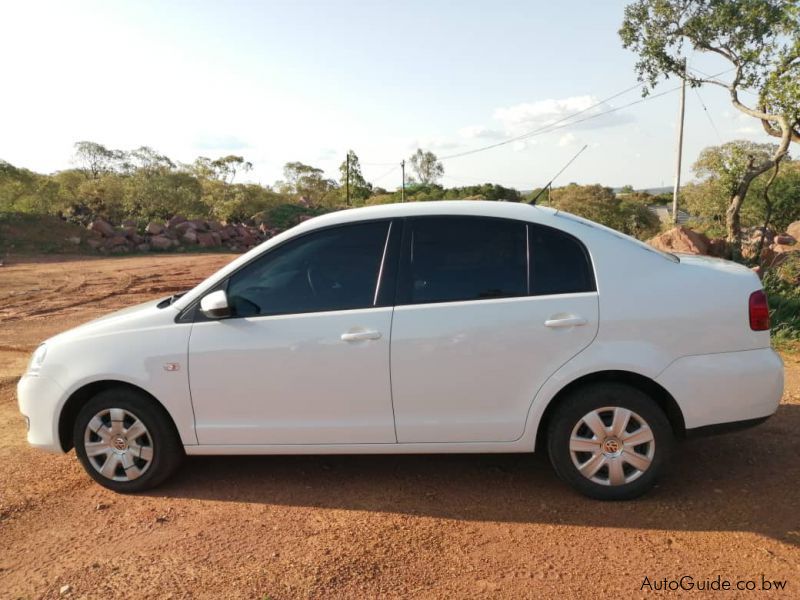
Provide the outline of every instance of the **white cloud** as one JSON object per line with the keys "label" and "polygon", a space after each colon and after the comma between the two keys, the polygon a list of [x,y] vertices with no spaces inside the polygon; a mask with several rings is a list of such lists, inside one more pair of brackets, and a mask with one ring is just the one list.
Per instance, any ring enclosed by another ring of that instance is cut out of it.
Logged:
{"label": "white cloud", "polygon": [[478,125],[462,127],[459,131],[460,136],[467,139],[476,139],[480,138],[485,139],[500,139],[504,137],[504,134],[500,131],[482,126]]}
{"label": "white cloud", "polygon": [[[503,107],[496,109],[494,113],[494,118],[500,121],[509,134],[515,135],[556,124],[560,125],[577,120],[584,120],[569,127],[580,128],[590,128],[609,127],[631,122],[633,118],[629,115],[621,113],[601,114],[613,108],[609,105],[598,101],[594,96],[586,95],[557,99],[549,99]],[[572,119],[567,117],[576,113],[581,113]]]}
{"label": "white cloud", "polygon": [[567,146],[575,142],[576,138],[574,134],[570,133],[566,133],[559,138],[558,145],[562,147]]}

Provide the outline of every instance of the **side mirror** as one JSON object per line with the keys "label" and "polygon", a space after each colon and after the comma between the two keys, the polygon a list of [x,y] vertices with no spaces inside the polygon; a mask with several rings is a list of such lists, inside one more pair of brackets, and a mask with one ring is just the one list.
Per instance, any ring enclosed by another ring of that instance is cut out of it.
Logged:
{"label": "side mirror", "polygon": [[219,319],[231,316],[231,310],[228,302],[227,293],[223,290],[217,290],[203,297],[200,303],[200,311],[207,317],[213,319]]}

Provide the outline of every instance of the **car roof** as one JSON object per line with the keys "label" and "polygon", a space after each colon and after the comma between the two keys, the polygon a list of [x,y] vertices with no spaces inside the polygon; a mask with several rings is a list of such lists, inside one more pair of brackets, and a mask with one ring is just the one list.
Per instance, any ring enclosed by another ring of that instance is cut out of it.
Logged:
{"label": "car roof", "polygon": [[523,203],[496,201],[462,200],[439,200],[433,201],[398,203],[371,206],[342,210],[326,214],[307,221],[309,228],[323,227],[350,222],[387,218],[395,218],[415,216],[426,216],[449,215],[494,217],[527,220],[537,220],[536,215],[540,208]]}

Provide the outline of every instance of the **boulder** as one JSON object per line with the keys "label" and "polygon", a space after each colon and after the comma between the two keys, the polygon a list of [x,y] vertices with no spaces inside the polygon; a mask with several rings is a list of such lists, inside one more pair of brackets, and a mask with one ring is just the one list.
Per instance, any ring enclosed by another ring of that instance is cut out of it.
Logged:
{"label": "boulder", "polygon": [[186,222],[186,218],[180,215],[176,215],[169,219],[167,223],[167,227],[171,229],[176,227],[180,223]]}
{"label": "boulder", "polygon": [[683,226],[678,226],[646,241],[653,247],[663,251],[680,253],[705,255],[709,253],[709,239],[704,235]]}
{"label": "boulder", "polygon": [[800,221],[796,221],[787,226],[786,233],[791,236],[796,240],[800,239]]}
{"label": "boulder", "polygon": [[103,219],[98,218],[93,221],[89,224],[88,229],[98,233],[104,237],[110,237],[114,236],[115,232],[114,227]]}
{"label": "boulder", "polygon": [[210,235],[212,236],[214,246],[219,246],[222,244],[222,240],[219,232],[213,231],[212,231]]}
{"label": "boulder", "polygon": [[135,220],[131,220],[130,219],[122,221],[121,225],[123,228],[127,228],[131,227],[135,229],[137,228],[137,224]]}
{"label": "boulder", "polygon": [[127,238],[122,235],[116,235],[106,240],[104,245],[108,248],[114,248],[116,247],[127,246],[128,242]]}
{"label": "boulder", "polygon": [[187,221],[183,221],[174,226],[173,230],[174,229],[177,233],[182,234],[190,230],[194,230],[195,226],[193,222]]}
{"label": "boulder", "polygon": [[774,237],[774,244],[787,245],[793,245],[797,243],[797,239],[791,235],[787,234],[780,234]]}
{"label": "boulder", "polygon": [[204,248],[209,248],[215,245],[213,236],[211,233],[203,232],[199,232],[196,234],[196,238],[198,245]]}
{"label": "boulder", "polygon": [[770,249],[776,254],[781,254],[800,251],[800,248],[793,245],[777,243],[775,243],[770,246]]}
{"label": "boulder", "polygon": [[150,244],[146,243],[141,243],[136,246],[137,251],[142,252],[149,252],[150,248]]}
{"label": "boulder", "polygon": [[155,235],[151,237],[149,242],[151,247],[158,250],[164,250],[169,249],[172,245],[173,241],[169,238],[159,235]]}
{"label": "boulder", "polygon": [[137,230],[135,226],[124,226],[121,232],[124,236],[132,240],[134,236],[137,236]]}
{"label": "boulder", "polygon": [[729,251],[729,246],[727,242],[724,238],[712,238],[708,244],[708,255],[720,258],[728,258],[730,254]]}
{"label": "boulder", "polygon": [[145,229],[145,233],[152,235],[160,235],[164,230],[164,226],[158,222],[152,221],[148,223]]}
{"label": "boulder", "polygon": [[71,236],[73,237],[68,237],[67,240],[68,242],[74,245],[80,245],[82,239],[78,236]]}
{"label": "boulder", "polygon": [[197,238],[197,234],[194,230],[190,228],[185,231],[181,237],[181,241],[190,244],[196,244],[198,240]]}
{"label": "boulder", "polygon": [[196,219],[189,221],[192,225],[195,230],[200,231],[205,231],[207,228],[207,224],[205,220],[199,219]]}
{"label": "boulder", "polygon": [[91,238],[86,240],[87,245],[91,248],[95,250],[97,250],[102,244],[102,242],[98,239]]}

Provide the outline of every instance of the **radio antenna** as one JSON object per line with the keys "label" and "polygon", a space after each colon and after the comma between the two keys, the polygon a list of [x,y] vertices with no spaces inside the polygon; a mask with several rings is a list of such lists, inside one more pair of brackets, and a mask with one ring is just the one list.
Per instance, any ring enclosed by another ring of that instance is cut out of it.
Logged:
{"label": "radio antenna", "polygon": [[577,159],[579,155],[585,151],[588,146],[588,144],[582,147],[551,179],[528,204],[532,205],[536,205],[536,202],[541,195],[547,190],[551,189],[553,183],[557,178],[560,175]]}

